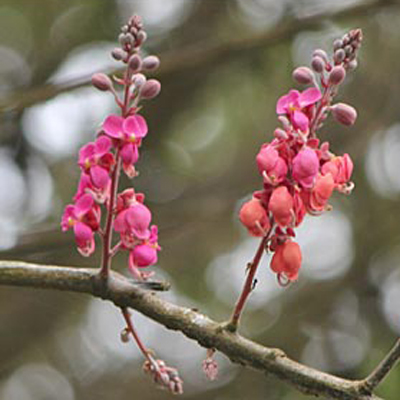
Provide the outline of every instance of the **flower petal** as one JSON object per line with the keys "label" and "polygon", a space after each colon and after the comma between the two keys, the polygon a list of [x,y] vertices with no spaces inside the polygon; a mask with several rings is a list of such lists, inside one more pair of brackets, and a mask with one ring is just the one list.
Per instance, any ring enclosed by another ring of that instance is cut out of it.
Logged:
{"label": "flower petal", "polygon": [[105,169],[98,166],[95,166],[90,169],[90,175],[92,179],[93,184],[98,188],[103,189],[107,187],[110,181],[110,177],[108,173]]}
{"label": "flower petal", "polygon": [[295,128],[297,128],[304,132],[305,132],[308,130],[309,126],[309,120],[308,118],[303,112],[295,110],[292,117]]}
{"label": "flower petal", "polygon": [[123,129],[125,133],[131,134],[135,134],[135,136],[139,138],[142,138],[147,135],[148,129],[146,121],[143,116],[139,115],[134,115],[129,117],[124,121],[123,125]]}
{"label": "flower petal", "polygon": [[300,94],[299,100],[299,104],[301,108],[314,104],[322,98],[322,94],[318,88],[308,88]]}
{"label": "flower petal", "polygon": [[89,194],[84,194],[83,196],[78,199],[75,205],[75,212],[78,217],[79,218],[85,214],[93,207],[94,201],[91,195]]}
{"label": "flower petal", "polygon": [[109,137],[103,135],[98,138],[95,143],[95,152],[97,156],[101,156],[108,152],[111,146],[111,141]]}
{"label": "flower petal", "polygon": [[123,135],[123,124],[124,120],[122,117],[115,115],[111,115],[106,118],[106,119],[103,124],[103,128],[106,133],[110,136],[114,138],[121,138]]}

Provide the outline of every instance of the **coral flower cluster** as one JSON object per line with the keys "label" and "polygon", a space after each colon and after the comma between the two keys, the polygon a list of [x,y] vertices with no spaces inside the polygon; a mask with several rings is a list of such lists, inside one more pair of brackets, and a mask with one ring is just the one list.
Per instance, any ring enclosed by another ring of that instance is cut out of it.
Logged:
{"label": "coral flower cluster", "polygon": [[[136,279],[150,276],[140,270],[157,262],[157,253],[160,248],[158,244],[158,226],[151,225],[152,215],[150,210],[144,203],[144,195],[128,189],[118,195],[118,182],[121,168],[130,179],[138,175],[135,167],[139,157],[139,150],[148,131],[148,127],[145,118],[139,114],[139,102],[144,99],[151,99],[160,92],[160,83],[154,79],[147,79],[144,74],[157,68],[160,62],[156,56],[149,56],[142,58],[140,54],[141,46],[146,39],[146,35],[139,18],[135,16],[123,27],[119,38],[120,46],[112,51],[112,57],[126,65],[125,75],[120,78],[114,76],[112,81],[106,74],[98,73],[92,77],[92,83],[97,89],[112,93],[120,110],[122,115],[110,115],[106,117],[97,136],[96,140],[85,145],[80,149],[78,163],[81,173],[78,189],[74,197],[74,203],[66,207],[62,219],[62,231],[73,229],[78,250],[84,256],[89,256],[95,251],[95,234],[103,238],[103,250],[102,271],[106,275],[109,268],[111,258],[121,249],[129,252],[129,269]],[[113,246],[112,238],[113,231],[119,235],[120,241]],[[115,85],[120,85],[123,89],[123,99],[118,96]],[[102,228],[102,214],[105,210],[104,227]]]}
{"label": "coral flower cluster", "polygon": [[333,104],[333,100],[347,73],[355,68],[357,64],[356,56],[362,40],[361,30],[353,30],[333,43],[333,57],[329,58],[326,52],[319,49],[314,51],[310,67],[299,67],[292,73],[295,82],[311,86],[302,91],[291,90],[277,101],[276,110],[281,126],[275,130],[273,141],[262,145],[256,157],[257,168],[263,180],[263,189],[253,193],[252,199],[243,205],[238,216],[250,235],[268,238],[266,249],[273,252],[270,268],[277,274],[279,283],[284,284],[297,279],[302,260],[301,248],[295,241],[295,228],[301,224],[306,214],[319,215],[330,208],[329,199],[335,190],[349,195],[354,185],[350,180],[353,169],[353,162],[348,154],[336,155],[330,150],[328,142],[321,142],[317,135],[318,131],[330,112],[337,121],[345,126],[354,124],[357,114],[354,108],[344,103]]}

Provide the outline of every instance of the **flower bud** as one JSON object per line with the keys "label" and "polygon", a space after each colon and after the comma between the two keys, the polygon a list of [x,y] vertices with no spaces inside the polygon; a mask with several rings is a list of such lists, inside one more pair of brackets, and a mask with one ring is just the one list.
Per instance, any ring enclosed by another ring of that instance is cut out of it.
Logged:
{"label": "flower bud", "polygon": [[135,87],[139,89],[143,87],[147,81],[145,76],[143,74],[139,73],[133,76],[132,81],[134,83]]}
{"label": "flower bud", "polygon": [[141,30],[142,31],[138,32],[137,37],[137,41],[136,45],[139,46],[146,41],[147,37],[147,35],[145,31]]}
{"label": "flower bud", "polygon": [[345,51],[341,48],[337,50],[334,53],[333,57],[335,64],[339,64],[343,62],[346,57],[346,55]]}
{"label": "flower bud", "polygon": [[161,85],[159,81],[155,79],[149,79],[143,86],[141,90],[141,97],[144,99],[151,99],[155,97],[160,93],[161,89]]}
{"label": "flower bud", "polygon": [[148,56],[144,58],[142,66],[144,70],[150,71],[154,70],[158,68],[160,64],[160,61],[158,57],[156,56]]}
{"label": "flower bud", "polygon": [[336,50],[341,48],[343,45],[343,44],[342,40],[338,39],[336,39],[335,41],[334,39],[333,46],[334,51],[336,51]]}
{"label": "flower bud", "polygon": [[357,59],[354,59],[350,61],[347,65],[347,69],[350,71],[352,71],[356,69],[358,65],[358,63]]}
{"label": "flower bud", "polygon": [[344,125],[349,126],[354,124],[357,118],[357,111],[351,106],[347,104],[343,103],[337,103],[331,107],[332,113],[335,119],[340,123]]}
{"label": "flower bud", "polygon": [[282,129],[278,128],[276,128],[274,132],[275,139],[276,138],[280,140],[287,140],[289,136],[288,136],[287,132]]}
{"label": "flower bud", "polygon": [[329,83],[333,85],[337,85],[341,84],[344,80],[346,76],[346,72],[344,68],[342,66],[338,65],[332,69],[332,70],[329,75]]}
{"label": "flower bud", "polygon": [[130,58],[129,63],[129,68],[130,68],[132,72],[136,73],[137,72],[141,69],[142,65],[142,61],[139,55],[137,54],[135,54]]}
{"label": "flower bud", "polygon": [[129,332],[126,328],[122,330],[120,334],[120,338],[122,343],[128,343],[130,338],[129,336]]}
{"label": "flower bud", "polygon": [[319,73],[323,72],[324,68],[325,68],[325,64],[324,60],[320,57],[318,56],[314,56],[311,63],[311,66],[315,72]]}
{"label": "flower bud", "polygon": [[111,79],[105,74],[103,73],[95,73],[92,77],[91,79],[93,86],[102,91],[107,91],[112,90],[113,86]]}
{"label": "flower bud", "polygon": [[295,81],[301,84],[305,84],[306,85],[311,84],[314,82],[315,78],[313,71],[309,68],[304,66],[303,67],[299,67],[294,70],[292,76]]}
{"label": "flower bud", "polygon": [[327,64],[329,63],[329,59],[327,54],[324,50],[320,49],[315,49],[313,53],[313,57],[319,57]]}
{"label": "flower bud", "polygon": [[118,61],[125,59],[126,55],[127,55],[125,51],[120,48],[116,48],[112,50],[112,54],[111,52],[113,58]]}

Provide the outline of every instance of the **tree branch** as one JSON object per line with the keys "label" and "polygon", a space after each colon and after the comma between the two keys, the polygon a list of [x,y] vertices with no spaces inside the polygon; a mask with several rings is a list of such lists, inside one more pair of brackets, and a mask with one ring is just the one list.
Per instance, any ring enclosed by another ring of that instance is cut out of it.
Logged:
{"label": "tree branch", "polygon": [[[217,43],[210,45],[196,44],[185,49],[181,49],[177,52],[170,52],[161,55],[162,65],[156,76],[163,79],[174,74],[194,69],[199,71],[210,65],[226,62],[236,56],[243,57],[244,53],[264,48],[290,38],[304,30],[319,29],[327,19],[333,19],[338,22],[365,15],[373,12],[383,7],[400,5],[398,0],[371,0],[331,13],[316,14],[309,17],[298,19],[288,18],[270,30],[249,36],[232,39],[228,42]],[[0,101],[0,113],[15,111],[21,111],[25,108],[37,103],[54,97],[59,94],[83,87],[91,84],[91,76],[84,76],[76,79],[69,80],[59,84],[45,84],[41,86],[16,91]],[[102,71],[111,74],[117,74],[122,71],[117,69],[110,71]]]}
{"label": "tree branch", "polygon": [[[282,350],[265,347],[235,333],[228,332],[221,324],[198,312],[191,309],[173,304],[162,299],[153,292],[144,289],[138,284],[115,272],[111,271],[106,288],[103,281],[99,278],[98,269],[78,268],[32,264],[18,261],[0,261],[0,285],[20,286],[45,289],[52,289],[84,293],[113,302],[116,306],[124,308],[131,307],[168,328],[180,331],[191,339],[195,340],[202,346],[206,348],[215,348],[235,362],[272,375],[292,385],[302,392],[312,395],[344,400],[379,400],[371,392],[379,383],[393,366],[399,355],[399,342],[383,362],[365,381],[354,381],[345,379],[313,369],[290,359]],[[366,390],[366,381],[369,381],[371,386]]]}

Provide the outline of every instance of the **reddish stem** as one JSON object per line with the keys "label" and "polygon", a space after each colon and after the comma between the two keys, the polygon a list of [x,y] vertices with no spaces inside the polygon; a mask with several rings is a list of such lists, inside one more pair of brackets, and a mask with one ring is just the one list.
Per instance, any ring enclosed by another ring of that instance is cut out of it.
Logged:
{"label": "reddish stem", "polygon": [[[100,276],[105,280],[108,276],[111,265],[111,260],[114,253],[112,247],[112,240],[115,204],[116,203],[118,188],[121,166],[120,148],[118,147],[116,151],[116,161],[114,169],[112,173],[111,179],[110,198],[107,207],[107,214],[106,223],[103,236],[103,251],[100,272]],[[131,82],[130,84],[131,74],[128,66],[125,75],[125,85],[123,106],[121,110],[122,116],[125,117],[129,114],[130,92]]]}
{"label": "reddish stem", "polygon": [[112,244],[112,231],[114,219],[114,212],[116,199],[117,195],[119,178],[121,166],[121,161],[119,149],[118,148],[116,155],[116,163],[112,174],[111,181],[110,198],[108,203],[106,224],[103,237],[103,250],[100,274],[103,278],[107,278],[111,265],[112,252],[111,248]]}
{"label": "reddish stem", "polygon": [[144,356],[149,362],[153,364],[154,360],[149,351],[145,346],[138,335],[138,334],[133,325],[130,314],[129,310],[126,308],[121,308],[123,316],[125,320],[127,327],[127,329],[131,334],[138,346],[140,350]]}
{"label": "reddish stem", "polygon": [[272,226],[268,232],[262,239],[255,255],[252,262],[249,264],[247,276],[244,284],[242,290],[241,294],[236,304],[230,320],[227,326],[230,331],[236,331],[238,326],[241,315],[246,301],[252,290],[253,286],[254,277],[268,241],[272,230]]}

